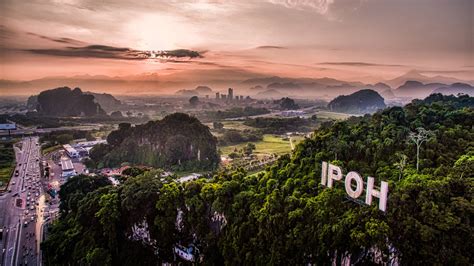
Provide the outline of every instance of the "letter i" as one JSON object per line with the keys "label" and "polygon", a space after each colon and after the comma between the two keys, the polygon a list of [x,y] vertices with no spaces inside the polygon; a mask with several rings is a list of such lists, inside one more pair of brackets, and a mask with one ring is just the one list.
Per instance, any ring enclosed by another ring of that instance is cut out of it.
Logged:
{"label": "letter i", "polygon": [[328,185],[327,184],[327,174],[328,166],[327,162],[324,162],[323,160],[322,164],[321,179],[321,184],[324,186]]}

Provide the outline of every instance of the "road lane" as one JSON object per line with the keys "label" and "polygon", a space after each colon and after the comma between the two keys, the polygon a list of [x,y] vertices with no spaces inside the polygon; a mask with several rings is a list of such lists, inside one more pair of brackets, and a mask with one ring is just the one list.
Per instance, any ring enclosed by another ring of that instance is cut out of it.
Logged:
{"label": "road lane", "polygon": [[[40,147],[38,144],[38,137],[27,137],[22,139],[21,144],[21,150],[15,149],[16,152],[18,177],[13,176],[9,186],[10,193],[6,193],[4,207],[4,216],[3,223],[7,231],[2,242],[5,251],[2,257],[1,264],[7,266],[20,265],[39,265],[38,255],[39,245],[39,229],[42,225],[42,219],[37,218],[42,216],[39,207],[40,199],[43,193],[40,184],[40,170],[39,166],[40,156]],[[21,199],[21,205],[17,207],[16,203],[17,199]]]}

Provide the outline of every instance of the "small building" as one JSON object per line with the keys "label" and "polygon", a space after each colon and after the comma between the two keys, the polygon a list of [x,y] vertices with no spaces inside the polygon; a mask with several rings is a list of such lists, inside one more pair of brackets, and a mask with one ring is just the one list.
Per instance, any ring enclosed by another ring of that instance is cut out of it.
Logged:
{"label": "small building", "polygon": [[292,117],[301,116],[305,114],[304,111],[300,110],[286,110],[281,113],[282,116],[287,117]]}
{"label": "small building", "polygon": [[201,174],[193,173],[192,174],[178,178],[178,182],[182,183],[187,182],[198,179],[198,178],[202,176]]}
{"label": "small building", "polygon": [[0,126],[0,130],[16,130],[16,124],[14,123],[1,123]]}
{"label": "small building", "polygon": [[81,147],[82,148],[87,148],[92,147],[99,144],[105,144],[108,142],[105,140],[96,140],[94,141],[87,141],[79,142],[74,145],[75,148]]}
{"label": "small building", "polygon": [[73,164],[70,158],[61,158],[61,168],[62,172],[61,176],[64,177],[69,177],[77,175]]}
{"label": "small building", "polygon": [[65,144],[64,146],[63,144],[63,149],[65,150],[67,154],[71,159],[75,158],[79,158],[79,154],[77,150],[70,145],[69,144]]}
{"label": "small building", "polygon": [[11,132],[12,130],[16,130],[17,128],[16,129],[16,124],[14,123],[0,123],[0,131],[8,131],[8,136],[11,136]]}
{"label": "small building", "polygon": [[89,156],[89,150],[86,148],[80,147],[76,147],[78,148],[75,148],[79,156],[80,157],[84,157]]}

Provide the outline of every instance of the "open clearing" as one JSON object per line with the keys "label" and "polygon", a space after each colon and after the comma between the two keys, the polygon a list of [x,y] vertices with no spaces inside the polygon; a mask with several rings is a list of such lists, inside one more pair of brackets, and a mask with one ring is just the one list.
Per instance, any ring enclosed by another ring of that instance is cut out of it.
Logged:
{"label": "open clearing", "polygon": [[352,116],[361,116],[359,115],[351,114],[334,112],[328,111],[318,111],[315,113],[318,118],[329,119],[339,120],[343,120],[347,119]]}
{"label": "open clearing", "polygon": [[[291,152],[291,146],[289,140],[285,140],[281,137],[275,135],[267,134],[263,136],[263,141],[251,142],[255,144],[256,148],[254,151],[254,154],[259,155],[264,155],[275,154],[279,155],[286,154]],[[223,155],[227,155],[235,151],[235,150],[239,150],[243,148],[247,143],[239,143],[241,144],[219,147]],[[292,137],[293,143],[295,145],[305,138],[298,136],[296,137]]]}

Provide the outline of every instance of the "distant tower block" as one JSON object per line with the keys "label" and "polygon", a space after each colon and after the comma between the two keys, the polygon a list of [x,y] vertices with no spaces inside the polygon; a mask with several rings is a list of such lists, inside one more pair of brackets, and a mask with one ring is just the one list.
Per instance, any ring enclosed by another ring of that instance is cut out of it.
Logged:
{"label": "distant tower block", "polygon": [[239,96],[239,97],[241,101],[243,100],[244,96],[242,95]]}
{"label": "distant tower block", "polygon": [[220,93],[218,92],[216,92],[215,96],[216,100],[219,100],[220,98]]}
{"label": "distant tower block", "polygon": [[233,90],[234,89],[230,88],[228,90],[228,100],[233,100]]}
{"label": "distant tower block", "polygon": [[208,99],[209,99],[209,95],[205,95],[205,98]]}
{"label": "distant tower block", "polygon": [[226,94],[221,94],[221,99],[226,100],[227,96]]}

